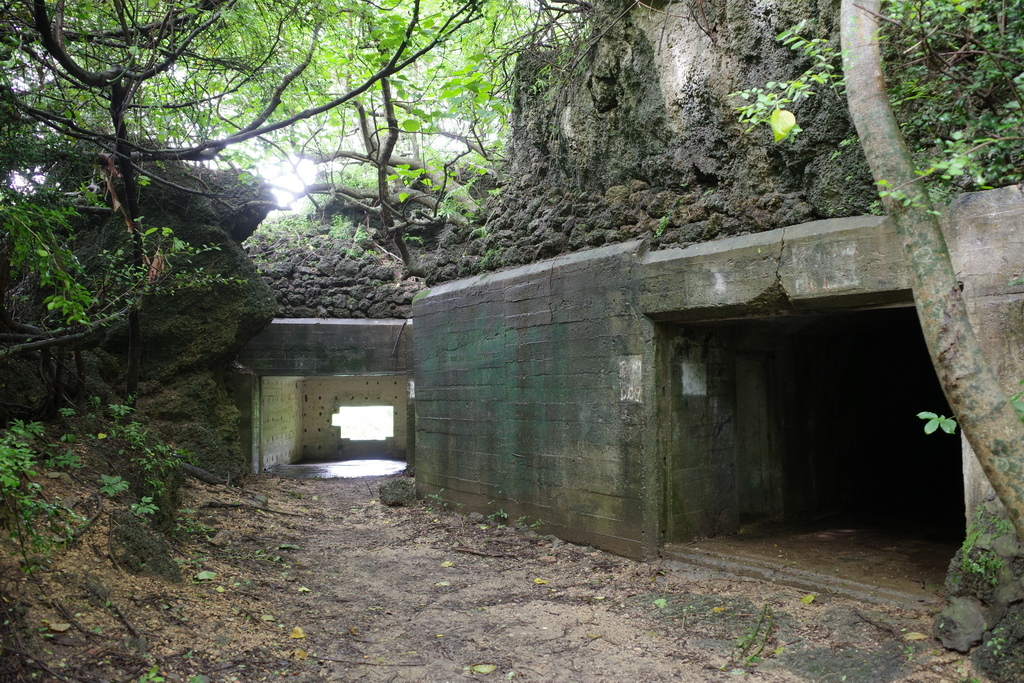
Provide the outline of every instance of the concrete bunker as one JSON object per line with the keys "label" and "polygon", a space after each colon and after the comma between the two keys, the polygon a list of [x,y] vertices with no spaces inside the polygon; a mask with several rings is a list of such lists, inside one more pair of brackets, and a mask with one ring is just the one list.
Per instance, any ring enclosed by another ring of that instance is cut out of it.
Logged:
{"label": "concrete bunker", "polygon": [[[947,411],[922,341],[899,237],[887,218],[864,216],[827,220],[652,252],[641,241],[604,246],[517,268],[438,285],[414,303],[418,494],[440,494],[472,511],[545,520],[545,529],[570,540],[637,557],[675,557],[712,537],[752,544],[743,527],[763,522],[832,520],[843,523],[829,538],[846,543],[856,529],[879,523],[910,528],[905,540],[869,538],[901,553],[895,576],[911,565],[930,571],[932,591],[939,590],[954,548],[942,539],[962,540],[968,511],[990,493],[966,443],[943,434],[925,436],[916,412]],[[1024,261],[1024,200],[1016,187],[962,196],[949,208],[944,229],[969,312],[986,353],[1011,394],[1024,374],[1020,340],[1024,287],[1014,282]],[[866,573],[848,580],[871,584],[883,572],[843,550]],[[807,533],[806,544],[828,549],[821,535]],[[908,581],[892,586],[906,595]],[[778,567],[760,566],[770,576]]]}
{"label": "concrete bunker", "polygon": [[736,533],[755,525],[764,531],[770,523],[799,523],[804,530],[829,526],[897,534],[922,541],[960,541],[965,529],[961,438],[940,433],[926,436],[916,413],[926,410],[947,415],[951,414],[931,364],[913,307],[884,308],[662,326],[661,444],[666,475],[665,542],[672,543]]}
{"label": "concrete bunker", "polygon": [[416,420],[411,402],[411,326],[407,320],[340,320],[278,319],[266,331],[252,340],[238,358],[253,374],[245,374],[237,389],[240,406],[250,417],[244,431],[251,447],[253,471],[296,463],[323,463],[362,460],[412,461]]}

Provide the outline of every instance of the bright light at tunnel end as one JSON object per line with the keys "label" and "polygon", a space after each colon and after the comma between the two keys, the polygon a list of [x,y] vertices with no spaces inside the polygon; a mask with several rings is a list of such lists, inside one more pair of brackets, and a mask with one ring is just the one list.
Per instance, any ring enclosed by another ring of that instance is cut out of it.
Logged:
{"label": "bright light at tunnel end", "polygon": [[340,437],[358,441],[383,440],[394,436],[394,406],[342,406],[331,418],[332,425],[340,428]]}

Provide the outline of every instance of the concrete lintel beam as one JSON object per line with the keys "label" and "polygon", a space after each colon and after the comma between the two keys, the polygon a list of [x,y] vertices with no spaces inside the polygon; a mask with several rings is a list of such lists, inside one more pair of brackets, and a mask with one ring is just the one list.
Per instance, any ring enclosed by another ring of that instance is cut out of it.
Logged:
{"label": "concrete lintel beam", "polygon": [[827,308],[860,307],[913,302],[897,236],[889,221],[874,216],[822,220],[781,229],[647,254],[641,265],[640,310],[655,320],[703,320],[776,315]]}
{"label": "concrete lintel beam", "polygon": [[909,274],[903,257],[900,239],[890,220],[874,216],[860,216],[849,218],[825,220],[783,228],[784,242],[783,256],[779,274],[781,285],[793,307],[797,311],[912,303]]}
{"label": "concrete lintel beam", "polygon": [[721,318],[755,314],[760,302],[761,314],[772,314],[787,306],[780,298],[778,275],[783,247],[783,230],[774,230],[767,232],[650,253],[643,258],[639,271],[641,282],[639,306],[646,315],[657,320],[672,320]]}

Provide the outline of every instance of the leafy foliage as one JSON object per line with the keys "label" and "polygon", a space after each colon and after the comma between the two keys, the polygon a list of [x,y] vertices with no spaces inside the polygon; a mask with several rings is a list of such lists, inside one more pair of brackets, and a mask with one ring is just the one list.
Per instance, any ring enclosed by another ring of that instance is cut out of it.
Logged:
{"label": "leafy foliage", "polygon": [[109,432],[103,437],[115,446],[120,466],[125,477],[101,475],[104,482],[103,491],[112,497],[123,491],[129,490],[141,501],[132,506],[132,511],[138,515],[152,515],[158,524],[167,524],[173,520],[176,510],[173,487],[169,484],[179,470],[179,463],[188,459],[189,454],[174,448],[158,438],[150,429],[137,420],[130,419],[134,408],[129,404],[111,404],[107,408],[110,415]]}
{"label": "leafy foliage", "polygon": [[917,417],[926,421],[924,428],[925,434],[931,434],[940,429],[947,434],[954,434],[956,430],[957,424],[955,418],[936,414],[931,412],[926,411],[918,413]]}
{"label": "leafy foliage", "polygon": [[811,65],[798,77],[790,81],[768,82],[765,86],[732,93],[730,97],[737,97],[749,103],[736,107],[740,123],[748,126],[746,133],[765,123],[771,128],[776,143],[793,138],[802,131],[797,122],[796,117],[788,108],[815,95],[819,89],[828,88],[841,98],[842,78],[838,52],[833,44],[822,38],[809,39],[802,35],[806,29],[806,25],[802,23],[778,34],[777,40],[811,61]]}
{"label": "leafy foliage", "polygon": [[[17,272],[39,271],[48,309],[62,314],[66,325],[88,326],[128,316],[127,391],[134,394],[138,385],[142,330],[138,303],[157,284],[167,284],[172,258],[185,246],[161,226],[143,225],[141,189],[152,182],[225,203],[229,198],[164,177],[165,162],[210,162],[218,157],[249,170],[238,175],[252,179],[255,161],[272,153],[282,159],[313,155],[319,135],[336,140],[358,129],[366,145],[362,161],[376,167],[376,181],[367,206],[381,215],[387,238],[401,240],[387,181],[399,132],[435,131],[435,116],[414,106],[423,94],[412,93],[405,104],[402,72],[481,17],[479,0],[390,0],[383,7],[351,0],[278,2],[267,0],[226,0],[219,2],[129,0],[67,3],[37,0],[0,6],[0,95],[25,140],[54,139],[94,164],[92,182],[60,187],[45,169],[4,145],[0,157],[9,157],[2,228],[8,259]],[[125,225],[124,250],[113,249],[107,280],[82,284],[71,254],[69,229],[43,230],[41,226],[70,213],[64,205],[48,210],[29,200],[37,180],[64,195],[105,204]],[[54,330],[51,324],[20,325],[0,311],[1,332],[28,338],[4,351],[8,354],[66,344],[86,333],[79,329]],[[486,93],[486,82],[470,69],[446,86],[461,93]],[[0,294],[6,295],[11,280],[0,278]],[[400,128],[395,106],[406,104]],[[463,106],[479,102],[474,94]],[[370,125],[382,118],[384,127]]]}
{"label": "leafy foliage", "polygon": [[981,188],[1020,182],[1024,171],[1021,143],[1024,139],[1024,21],[1024,0],[1007,0],[995,3],[982,0],[891,0],[885,13],[891,29],[889,87],[895,110],[909,140],[929,162],[925,174],[939,177],[945,184],[962,189]]}
{"label": "leafy foliage", "polygon": [[[981,0],[890,0],[884,18],[886,23],[887,75],[890,102],[917,159],[924,164],[920,176],[930,178],[939,194],[1019,183],[1024,177],[1024,37],[1024,0],[1009,0],[995,4]],[[793,80],[777,82],[731,94],[747,102],[736,107],[740,122],[748,125],[747,132],[763,123],[772,129],[776,143],[796,136],[801,129],[789,109],[827,87],[840,94],[844,84],[835,47],[824,39],[802,37],[808,27],[802,24],[780,33],[777,39],[812,62],[810,68]],[[900,187],[883,187],[882,193],[904,203],[910,200]]]}
{"label": "leafy foliage", "polygon": [[10,538],[16,541],[22,553],[32,550],[46,550],[55,543],[68,537],[68,528],[59,522],[64,508],[48,501],[40,495],[41,485],[29,479],[37,475],[36,450],[39,440],[43,435],[43,425],[33,422],[28,423],[17,420],[0,437],[0,497],[4,507],[0,520],[9,533]]}

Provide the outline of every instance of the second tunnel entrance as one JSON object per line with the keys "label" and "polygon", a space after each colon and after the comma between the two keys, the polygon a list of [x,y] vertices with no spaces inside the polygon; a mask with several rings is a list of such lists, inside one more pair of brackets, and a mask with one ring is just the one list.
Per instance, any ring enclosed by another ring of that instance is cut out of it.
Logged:
{"label": "second tunnel entrance", "polygon": [[763,520],[822,520],[911,532],[922,539],[961,540],[965,529],[960,437],[943,434],[924,435],[920,411],[951,415],[931,364],[913,307],[839,313],[664,326],[660,393],[663,397],[661,449],[666,470],[666,540],[670,542],[735,533],[744,525]]}

